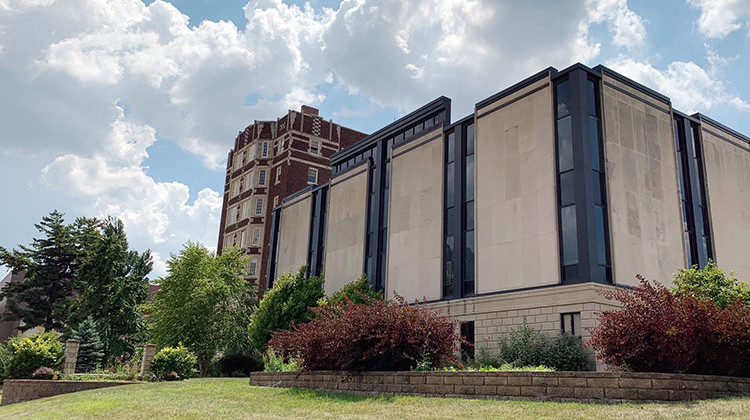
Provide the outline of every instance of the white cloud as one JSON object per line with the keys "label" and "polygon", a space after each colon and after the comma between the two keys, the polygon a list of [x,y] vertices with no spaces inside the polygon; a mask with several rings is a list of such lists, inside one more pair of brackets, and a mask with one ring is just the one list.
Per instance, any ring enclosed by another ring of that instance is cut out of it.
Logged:
{"label": "white cloud", "polygon": [[[693,62],[684,62],[678,61],[672,62],[664,69],[659,69],[647,61],[640,61],[626,57],[619,57],[606,65],[632,79],[633,79],[670,97],[675,108],[687,113],[706,112],[720,105],[731,105],[740,110],[750,110],[750,105],[738,96],[729,92],[721,81],[714,77],[714,72],[719,71],[715,66],[717,61],[715,56],[712,69],[707,70]],[[710,55],[712,50],[708,49]]]}
{"label": "white cloud", "polygon": [[[147,149],[155,142],[155,131],[152,127],[140,125],[128,120],[121,111],[120,117],[111,125],[111,130],[103,145],[110,153],[105,154],[98,152],[88,156],[66,154],[55,159],[42,170],[42,182],[46,187],[66,193],[76,198],[79,207],[85,214],[118,217],[125,223],[129,237],[138,248],[157,247],[177,248],[188,240],[198,240],[212,247],[218,230],[222,201],[219,193],[207,188],[200,191],[192,204],[188,204],[190,194],[187,186],[178,182],[158,182],[146,174],[142,163],[148,156]],[[164,263],[159,261],[155,268],[162,269]],[[164,274],[155,270],[156,275]]]}
{"label": "white cloud", "polygon": [[646,31],[643,19],[628,7],[627,0],[586,0],[586,5],[589,12],[589,24],[607,22],[609,26],[609,30],[612,35],[612,44],[618,46],[625,47],[632,50],[640,46],[644,43],[646,36]]}
{"label": "white cloud", "polygon": [[701,13],[696,22],[699,31],[708,38],[723,38],[735,31],[739,30],[745,25],[750,26],[750,0],[687,0],[687,3],[699,9]]}

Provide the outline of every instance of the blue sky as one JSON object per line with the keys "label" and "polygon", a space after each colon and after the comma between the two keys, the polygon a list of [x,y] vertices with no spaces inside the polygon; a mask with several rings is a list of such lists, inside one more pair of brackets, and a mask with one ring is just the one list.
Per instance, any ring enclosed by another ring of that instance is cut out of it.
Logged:
{"label": "blue sky", "polygon": [[11,247],[29,243],[36,233],[32,225],[56,207],[70,217],[112,215],[124,219],[132,247],[155,251],[155,276],[164,275],[166,259],[189,239],[216,245],[226,155],[237,133],[256,119],[272,119],[305,103],[319,108],[322,116],[369,133],[442,94],[453,99],[453,120],[470,114],[474,103],[549,65],[562,69],[578,60],[591,66],[602,63],[671,97],[675,107],[685,112],[702,112],[748,135],[750,129],[750,0],[600,0],[563,1],[435,0],[314,0],[310,2],[271,0],[176,0],[172,2],[131,0],[0,0],[0,203],[0,246]]}

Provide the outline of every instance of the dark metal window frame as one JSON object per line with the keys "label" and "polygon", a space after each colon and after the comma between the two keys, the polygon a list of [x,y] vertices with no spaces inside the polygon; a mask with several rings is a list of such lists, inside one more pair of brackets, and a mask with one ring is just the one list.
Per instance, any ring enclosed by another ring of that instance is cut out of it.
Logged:
{"label": "dark metal window frame", "polygon": [[[602,179],[605,175],[603,140],[601,122],[601,79],[600,75],[582,66],[574,66],[568,71],[560,73],[554,80],[555,138],[558,208],[558,216],[560,255],[560,275],[562,284],[573,284],[587,282],[606,284],[612,283],[611,255],[606,193],[606,183]],[[571,127],[572,154],[573,162],[572,169],[561,168],[560,132],[557,122],[569,117],[558,113],[559,92],[557,87],[564,82],[568,82],[570,106],[569,115]],[[575,204],[575,232],[577,256],[577,263],[565,265],[564,221],[562,215],[563,209]],[[563,205],[563,195],[562,175],[572,172],[573,182],[573,203]],[[596,207],[601,207],[602,217],[601,237],[597,232]],[[603,242],[604,264],[599,263],[597,246],[598,242]],[[588,82],[594,83],[594,104],[590,104]],[[591,133],[590,117],[597,118],[596,133]],[[593,135],[597,137],[598,143],[592,144]],[[595,110],[595,115],[590,114],[589,109]],[[599,159],[597,170],[595,156]]]}

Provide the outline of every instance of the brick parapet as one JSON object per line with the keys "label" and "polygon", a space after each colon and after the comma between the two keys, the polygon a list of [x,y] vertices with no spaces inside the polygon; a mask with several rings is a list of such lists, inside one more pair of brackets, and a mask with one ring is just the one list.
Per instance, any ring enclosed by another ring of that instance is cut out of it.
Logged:
{"label": "brick parapet", "polygon": [[138,382],[116,381],[81,381],[59,380],[42,380],[20,379],[5,379],[3,386],[2,399],[0,405],[6,405],[48,397],[63,394],[93,389],[97,389],[124,385],[135,384]]}
{"label": "brick parapet", "polygon": [[250,386],[290,387],[371,395],[411,395],[435,397],[451,397],[503,399],[601,402],[666,401],[680,401],[732,396],[750,396],[750,378],[678,374],[614,372],[360,372],[356,373],[328,371],[313,372],[251,373]]}

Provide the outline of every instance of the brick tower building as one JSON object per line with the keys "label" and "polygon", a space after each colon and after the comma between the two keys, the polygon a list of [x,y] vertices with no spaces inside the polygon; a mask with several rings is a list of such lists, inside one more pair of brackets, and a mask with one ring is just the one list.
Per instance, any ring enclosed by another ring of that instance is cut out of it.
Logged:
{"label": "brick tower building", "polygon": [[238,134],[228,156],[217,252],[221,254],[224,249],[231,246],[241,247],[250,260],[248,267],[248,278],[259,285],[259,294],[266,290],[267,265],[273,208],[280,204],[283,198],[308,186],[328,183],[331,175],[329,156],[363,138],[367,135],[320,118],[317,109],[303,105],[300,111],[291,111],[275,121],[256,121]]}

